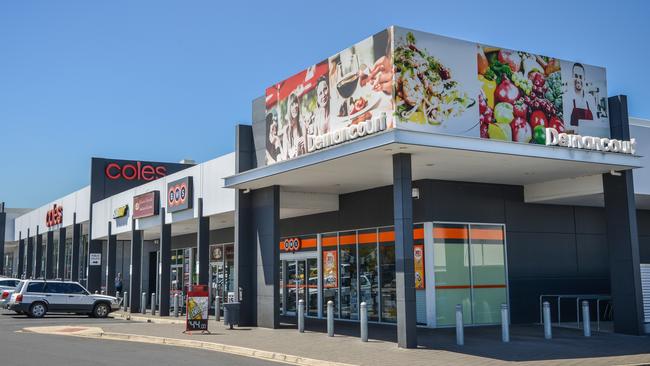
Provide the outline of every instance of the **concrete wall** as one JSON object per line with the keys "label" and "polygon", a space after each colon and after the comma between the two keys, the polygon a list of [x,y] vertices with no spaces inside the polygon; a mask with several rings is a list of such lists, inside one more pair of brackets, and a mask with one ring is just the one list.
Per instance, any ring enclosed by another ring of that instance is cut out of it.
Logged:
{"label": "concrete wall", "polygon": [[[447,221],[497,223],[505,223],[507,232],[507,249],[510,296],[513,323],[532,322],[538,320],[538,298],[540,294],[565,293],[609,293],[609,268],[604,209],[599,208],[523,203],[523,187],[514,186],[425,180],[414,182],[414,187],[420,188],[420,199],[413,202],[414,222],[435,221]],[[340,211],[281,220],[281,236],[286,236],[389,225],[393,225],[392,208],[392,187],[389,186],[340,196]],[[638,211],[641,258],[641,262],[650,262],[650,211]]]}

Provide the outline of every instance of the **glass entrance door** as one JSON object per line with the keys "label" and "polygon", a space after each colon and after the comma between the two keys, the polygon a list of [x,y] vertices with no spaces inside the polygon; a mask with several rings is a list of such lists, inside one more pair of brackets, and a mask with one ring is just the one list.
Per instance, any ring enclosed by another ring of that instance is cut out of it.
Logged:
{"label": "glass entrance door", "polygon": [[280,284],[281,299],[282,303],[281,310],[282,314],[292,316],[297,315],[297,308],[299,300],[305,300],[306,315],[311,316],[318,316],[318,275],[317,258],[310,258],[295,260],[283,260]]}

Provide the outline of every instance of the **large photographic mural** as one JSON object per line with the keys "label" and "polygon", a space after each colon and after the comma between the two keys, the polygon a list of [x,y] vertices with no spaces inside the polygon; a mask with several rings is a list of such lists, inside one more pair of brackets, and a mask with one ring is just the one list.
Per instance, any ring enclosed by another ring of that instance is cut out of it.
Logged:
{"label": "large photographic mural", "polygon": [[392,26],[266,89],[265,100],[265,160],[267,165],[297,157],[318,150],[393,128],[526,143],[544,144],[546,127],[562,133],[609,137],[609,126],[605,69],[535,54],[479,44]]}

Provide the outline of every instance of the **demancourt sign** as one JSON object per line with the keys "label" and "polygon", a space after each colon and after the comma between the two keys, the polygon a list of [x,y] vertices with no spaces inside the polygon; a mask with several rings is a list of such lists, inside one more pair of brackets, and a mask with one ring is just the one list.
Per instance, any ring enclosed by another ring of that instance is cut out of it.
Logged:
{"label": "demancourt sign", "polygon": [[588,136],[583,136],[575,134],[561,133],[553,128],[546,128],[545,144],[548,146],[560,146],[578,149],[593,150],[598,151],[619,153],[635,155],[636,150],[636,140],[633,138],[628,141],[600,137]]}

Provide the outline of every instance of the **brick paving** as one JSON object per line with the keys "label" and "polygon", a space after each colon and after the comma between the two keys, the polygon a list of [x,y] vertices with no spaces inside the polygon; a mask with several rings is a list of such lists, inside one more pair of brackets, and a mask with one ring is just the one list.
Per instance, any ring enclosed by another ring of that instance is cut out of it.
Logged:
{"label": "brick paving", "polygon": [[400,349],[395,344],[395,326],[371,324],[369,330],[370,342],[364,343],[358,339],[358,323],[346,322],[336,322],[335,330],[336,336],[330,339],[325,333],[325,322],[320,320],[307,320],[306,325],[307,333],[299,334],[293,324],[283,324],[282,328],[274,330],[261,328],[242,327],[229,330],[221,323],[210,321],[211,334],[183,334],[184,324],[135,323],[115,324],[108,322],[102,325],[105,331],[207,341],[331,361],[373,366],[388,365],[444,365],[453,364],[476,365],[500,365],[511,364],[534,365],[614,365],[650,363],[650,336],[631,336],[594,332],[592,338],[584,338],[579,329],[553,328],[553,340],[544,340],[541,326],[533,325],[513,326],[511,330],[511,343],[505,344],[500,341],[500,327],[473,327],[465,329],[465,346],[455,346],[455,329],[419,329],[418,339],[419,349],[408,350]]}

